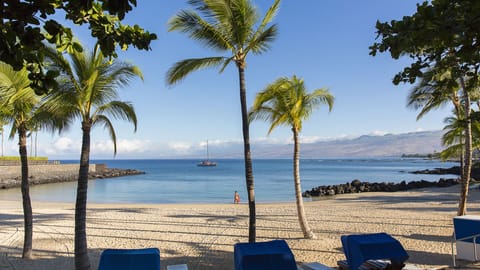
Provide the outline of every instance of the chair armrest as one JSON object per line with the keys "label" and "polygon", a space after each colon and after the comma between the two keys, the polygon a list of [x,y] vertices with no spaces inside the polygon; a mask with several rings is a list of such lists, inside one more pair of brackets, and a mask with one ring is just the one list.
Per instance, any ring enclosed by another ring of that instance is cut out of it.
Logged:
{"label": "chair armrest", "polygon": [[462,241],[470,239],[474,239],[480,236],[480,234],[477,234],[473,235],[457,239],[453,239],[456,241]]}

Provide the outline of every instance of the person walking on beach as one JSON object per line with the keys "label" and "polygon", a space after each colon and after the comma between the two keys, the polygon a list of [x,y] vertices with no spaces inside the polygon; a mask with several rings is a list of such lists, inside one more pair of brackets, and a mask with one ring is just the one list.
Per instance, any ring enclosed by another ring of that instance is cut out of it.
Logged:
{"label": "person walking on beach", "polygon": [[234,204],[236,204],[240,203],[240,197],[237,191],[235,191],[234,196]]}

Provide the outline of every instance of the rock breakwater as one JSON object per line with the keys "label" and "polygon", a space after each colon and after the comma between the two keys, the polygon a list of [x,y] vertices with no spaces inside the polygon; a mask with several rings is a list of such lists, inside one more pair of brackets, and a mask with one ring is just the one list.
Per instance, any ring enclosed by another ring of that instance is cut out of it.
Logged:
{"label": "rock breakwater", "polygon": [[[49,174],[30,175],[29,180],[30,185],[46,184],[51,183],[70,182],[77,181],[78,177],[78,172],[63,172],[55,171]],[[89,172],[89,179],[97,179],[112,178],[124,176],[134,175],[145,174],[145,172],[133,169],[104,168],[101,172]],[[0,177],[0,189],[3,189],[20,187],[21,183],[21,176],[9,177]]]}
{"label": "rock breakwater", "polygon": [[340,194],[352,193],[369,192],[392,192],[431,187],[448,187],[454,185],[459,184],[458,179],[446,179],[442,178],[436,182],[425,181],[425,180],[408,182],[403,181],[399,183],[385,183],[387,182],[377,183],[363,182],[359,180],[354,180],[350,183],[344,183],[346,184],[320,186],[313,188],[303,193],[303,197],[309,197],[330,196]]}

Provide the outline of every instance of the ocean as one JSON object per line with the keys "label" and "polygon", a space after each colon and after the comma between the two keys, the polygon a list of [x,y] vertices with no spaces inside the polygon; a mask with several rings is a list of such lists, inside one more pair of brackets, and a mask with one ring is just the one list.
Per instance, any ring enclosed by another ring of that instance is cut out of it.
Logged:
{"label": "ocean", "polygon": [[[135,160],[91,160],[92,164],[105,164],[110,168],[138,169],[146,174],[89,181],[88,196],[88,201],[94,203],[145,203],[149,204],[200,203],[232,203],[235,190],[240,194],[241,201],[245,202],[247,197],[244,173],[244,164],[242,159],[232,159],[216,160],[217,167],[197,167],[198,160],[179,159],[175,160]],[[454,175],[437,175],[411,174],[410,171],[438,168],[448,168],[459,164],[452,162],[442,162],[435,160],[404,158],[356,158],[354,159],[303,159],[300,164],[301,170],[301,180],[303,191],[322,185],[330,185],[350,182],[356,179],[371,182],[396,182],[418,180],[437,181],[441,178],[458,178]],[[271,202],[286,202],[295,201],[294,193],[292,161],[288,159],[260,159],[253,162],[256,202],[264,203]],[[30,191],[32,200],[40,201],[69,202],[75,202],[76,182],[31,186]],[[0,199],[19,199],[21,195],[18,188],[10,190],[0,190]],[[62,161],[62,163],[78,163],[78,161]]]}

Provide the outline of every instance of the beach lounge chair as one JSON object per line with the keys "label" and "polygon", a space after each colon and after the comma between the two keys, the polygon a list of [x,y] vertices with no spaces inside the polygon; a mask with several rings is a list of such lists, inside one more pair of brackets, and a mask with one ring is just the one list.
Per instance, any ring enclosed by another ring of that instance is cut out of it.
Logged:
{"label": "beach lounge chair", "polygon": [[238,243],[234,245],[234,270],[297,270],[295,259],[293,254],[287,243],[283,240],[274,240],[267,242],[245,243]]}
{"label": "beach lounge chair", "polygon": [[158,248],[146,248],[144,249],[107,249],[102,252],[100,259],[99,266],[98,270],[160,270],[160,252]]}
{"label": "beach lounge chair", "polygon": [[[458,216],[453,219],[454,231],[452,242],[452,254],[453,266],[456,266],[456,259],[461,259],[476,262],[480,256],[480,216],[465,215],[463,216]],[[455,257],[454,244],[456,247],[456,255]]]}
{"label": "beach lounge chair", "polygon": [[[399,241],[385,233],[375,233],[373,234],[369,234],[347,235],[341,236],[341,240],[344,253],[346,257],[346,261],[349,270],[353,270],[364,269],[360,267],[366,263],[372,268],[368,269],[381,269],[385,268],[392,269],[402,269],[405,265],[404,263],[409,257],[407,253]],[[344,269],[346,266],[339,262],[339,266]],[[385,264],[383,260],[388,260],[391,262]],[[375,261],[381,259],[383,261]]]}

